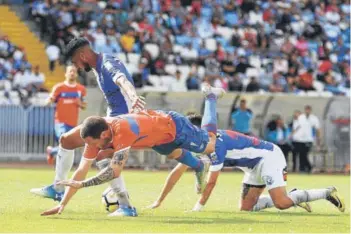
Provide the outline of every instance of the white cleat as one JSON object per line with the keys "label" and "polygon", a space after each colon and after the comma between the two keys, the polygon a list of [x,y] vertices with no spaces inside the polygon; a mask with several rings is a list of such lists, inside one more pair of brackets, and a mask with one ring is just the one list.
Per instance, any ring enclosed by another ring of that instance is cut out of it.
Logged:
{"label": "white cleat", "polygon": [[210,97],[208,96],[213,95],[217,98],[215,99],[219,99],[223,97],[225,93],[226,93],[224,89],[220,88],[216,88],[211,86],[207,83],[204,83],[202,86],[202,91],[205,97]]}

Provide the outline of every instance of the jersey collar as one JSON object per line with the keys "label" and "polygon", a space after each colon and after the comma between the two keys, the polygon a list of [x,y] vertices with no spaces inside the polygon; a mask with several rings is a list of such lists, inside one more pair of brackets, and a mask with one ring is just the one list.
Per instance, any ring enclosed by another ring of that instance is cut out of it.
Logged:
{"label": "jersey collar", "polygon": [[97,59],[96,66],[96,70],[98,74],[101,72],[102,63],[103,57],[103,55],[102,54],[98,54]]}

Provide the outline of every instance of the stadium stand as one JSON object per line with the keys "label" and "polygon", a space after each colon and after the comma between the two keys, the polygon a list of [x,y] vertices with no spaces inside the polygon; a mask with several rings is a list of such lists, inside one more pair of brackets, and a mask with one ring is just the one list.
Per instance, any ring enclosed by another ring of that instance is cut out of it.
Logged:
{"label": "stadium stand", "polygon": [[[229,90],[235,90],[230,83],[236,82],[245,91],[251,80],[257,80],[259,92],[278,92],[306,94],[344,95],[349,93],[350,81],[350,33],[349,16],[350,6],[349,1],[235,1],[191,1],[190,6],[188,1],[148,1],[121,0],[117,1],[35,1],[32,5],[30,13],[32,19],[37,21],[42,35],[58,45],[62,49],[67,42],[74,37],[85,36],[90,40],[96,51],[101,52],[118,54],[120,59],[126,63],[130,71],[140,85],[153,85],[152,90],[168,90],[168,78],[164,81],[166,75],[172,76],[175,83],[175,71],[179,70],[181,74],[181,90],[186,89],[188,77],[195,84],[206,80]],[[197,68],[189,73],[190,67],[194,62]],[[148,56],[142,56],[148,52]],[[200,70],[205,72],[200,74]]]}

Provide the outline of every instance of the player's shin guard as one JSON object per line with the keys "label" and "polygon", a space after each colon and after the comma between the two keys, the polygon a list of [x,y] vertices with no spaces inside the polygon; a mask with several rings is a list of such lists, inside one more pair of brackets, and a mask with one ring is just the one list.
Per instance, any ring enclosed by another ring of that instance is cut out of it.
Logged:
{"label": "player's shin guard", "polygon": [[326,199],[330,192],[328,189],[312,189],[310,190],[296,190],[289,193],[288,196],[293,202],[295,205],[299,204],[303,202],[316,201],[314,200]]}
{"label": "player's shin guard", "polygon": [[182,155],[178,158],[176,160],[181,163],[190,167],[194,169],[196,172],[201,171],[203,170],[204,166],[203,162],[198,158],[195,156],[193,156],[191,152],[186,150],[182,149]]}
{"label": "player's shin guard", "polygon": [[62,185],[56,185],[56,182],[67,179],[68,178],[68,174],[71,169],[73,165],[74,159],[74,150],[70,150],[64,149],[61,147],[59,147],[56,160],[56,167],[55,171],[56,175],[55,174],[54,189],[58,192],[63,192],[64,190],[64,186]]}
{"label": "player's shin guard", "polygon": [[274,204],[270,196],[260,196],[257,202],[254,206],[252,210],[253,211],[258,211],[268,208],[274,207]]}
{"label": "player's shin guard", "polygon": [[217,98],[214,94],[209,94],[206,98],[205,103],[204,112],[201,125],[201,128],[209,132],[216,134],[217,130],[217,114],[216,110]]}
{"label": "player's shin guard", "polygon": [[[110,183],[110,185],[113,190],[117,195],[120,206],[128,207],[132,207],[131,206],[129,199],[129,197],[125,184],[124,179],[121,174],[118,178],[113,179]],[[101,170],[107,167],[110,163],[111,159],[108,158],[106,159],[101,160],[96,164],[99,170]]]}
{"label": "player's shin guard", "polygon": [[111,188],[116,192],[120,206],[131,207],[131,205],[129,199],[129,195],[126,189],[124,180],[123,176],[120,175],[118,178],[113,179],[110,183]]}

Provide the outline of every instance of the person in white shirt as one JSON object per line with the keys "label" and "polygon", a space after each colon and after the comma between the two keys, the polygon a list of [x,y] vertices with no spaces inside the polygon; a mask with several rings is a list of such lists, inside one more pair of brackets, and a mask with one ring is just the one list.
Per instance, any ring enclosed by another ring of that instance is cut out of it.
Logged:
{"label": "person in white shirt", "polygon": [[27,70],[25,71],[22,69],[21,69],[14,75],[13,84],[13,88],[16,89],[24,89],[28,86],[31,81],[31,72]]}
{"label": "person in white shirt", "polygon": [[96,32],[92,34],[92,35],[94,39],[95,50],[100,53],[101,53],[106,45],[107,41],[107,37],[106,36],[103,32],[101,28],[98,28]]}
{"label": "person in white shirt", "polygon": [[55,69],[55,64],[57,60],[58,60],[60,55],[60,51],[59,47],[54,44],[52,44],[47,47],[46,52],[47,55],[49,60],[49,68],[52,73]]}
{"label": "person in white shirt", "polygon": [[27,89],[30,93],[33,92],[44,91],[43,87],[44,81],[45,83],[45,78],[44,74],[40,72],[40,68],[38,64],[37,66],[34,67],[34,71],[32,71],[30,78],[29,84],[27,85]]}
{"label": "person in white shirt", "polygon": [[293,152],[295,156],[299,155],[300,163],[299,167],[301,171],[311,172],[312,167],[308,159],[308,155],[312,146],[314,142],[314,131],[316,132],[317,146],[320,147],[320,135],[321,137],[320,128],[320,124],[318,119],[315,115],[311,114],[312,109],[310,105],[305,105],[305,113],[298,115],[298,117],[293,123],[292,139],[294,148]]}
{"label": "person in white shirt", "polygon": [[169,89],[170,91],[179,92],[185,92],[186,90],[186,88],[185,81],[181,79],[181,72],[178,70],[177,69],[174,81],[170,84]]}

